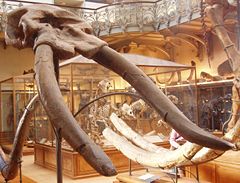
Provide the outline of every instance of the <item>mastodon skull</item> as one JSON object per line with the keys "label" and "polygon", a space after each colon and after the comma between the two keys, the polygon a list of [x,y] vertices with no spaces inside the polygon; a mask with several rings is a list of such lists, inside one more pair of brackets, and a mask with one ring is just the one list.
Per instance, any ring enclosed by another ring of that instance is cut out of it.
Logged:
{"label": "mastodon skull", "polygon": [[53,48],[59,59],[66,59],[74,56],[77,52],[87,57],[91,57],[103,46],[107,44],[94,36],[91,35],[92,31],[91,27],[85,22],[78,17],[69,12],[57,7],[52,6],[40,5],[37,6],[31,5],[16,10],[10,13],[8,17],[8,23],[6,33],[6,39],[7,43],[19,48],[30,47],[36,47],[41,44],[49,44]]}

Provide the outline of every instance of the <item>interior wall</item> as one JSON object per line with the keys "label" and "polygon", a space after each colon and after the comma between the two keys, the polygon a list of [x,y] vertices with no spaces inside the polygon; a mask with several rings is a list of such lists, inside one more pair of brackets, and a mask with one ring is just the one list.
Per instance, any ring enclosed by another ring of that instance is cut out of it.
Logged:
{"label": "interior wall", "polygon": [[0,49],[0,81],[6,79],[7,79],[13,76],[22,75],[25,69],[25,71],[26,71],[33,68],[34,64],[34,57],[32,49],[27,49],[19,50],[10,46],[7,46],[7,48],[5,50],[3,46],[1,46]]}
{"label": "interior wall", "polygon": [[[218,71],[217,70],[219,65],[228,59],[226,54],[224,50],[220,41],[216,35],[212,35],[211,42],[210,40],[209,45],[211,52],[209,58],[205,55],[204,59],[205,60],[201,61],[197,58],[194,59],[197,60],[196,64],[197,72],[197,76],[199,77],[201,72],[203,71],[208,73],[214,76],[216,76],[218,75]],[[234,37],[232,37],[232,41],[234,41]]]}
{"label": "interior wall", "polygon": [[204,59],[202,60],[199,59],[197,52],[189,47],[186,46],[178,47],[175,52],[175,58],[176,62],[187,65],[190,65],[191,60],[193,60],[196,64],[197,77],[199,78],[201,73],[202,72],[206,72],[214,76],[218,75],[217,69],[220,64],[227,60],[227,58],[226,54],[223,49],[218,38],[214,35],[213,34],[211,41],[210,43],[209,41],[209,46],[211,50],[209,57],[208,58],[207,54],[204,54]]}

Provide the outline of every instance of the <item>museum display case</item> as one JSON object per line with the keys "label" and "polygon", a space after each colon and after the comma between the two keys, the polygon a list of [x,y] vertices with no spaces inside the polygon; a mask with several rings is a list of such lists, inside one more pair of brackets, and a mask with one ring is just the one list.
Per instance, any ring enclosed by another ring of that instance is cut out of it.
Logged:
{"label": "museum display case", "polygon": [[0,84],[0,95],[1,107],[0,114],[1,120],[0,131],[0,139],[2,144],[12,143],[14,134],[14,125],[13,121],[14,117],[13,115],[14,109],[13,104],[14,106],[13,99],[13,93],[14,95],[13,88],[13,78],[2,81]]}
{"label": "museum display case", "polygon": [[[0,86],[1,90],[0,89],[1,98],[0,96],[1,106],[1,110],[0,114],[1,118],[1,135],[3,135],[2,140],[1,138],[1,143],[4,143],[11,144],[13,140],[14,135],[16,128],[25,108],[25,107],[31,99],[36,93],[36,87],[34,87],[34,83],[33,74],[27,74],[25,75],[17,76],[0,82]],[[35,137],[34,130],[34,119],[32,120],[30,124],[30,128],[29,133],[27,140],[30,144],[33,142]]]}
{"label": "museum display case", "polygon": [[226,121],[228,121],[231,115],[232,99],[232,88],[233,84],[232,80],[219,80],[221,81],[216,81],[204,82],[198,83],[198,99],[199,125],[200,127],[210,131],[222,131],[223,126]]}
{"label": "museum display case", "polygon": [[[15,125],[14,129],[16,129],[18,125],[18,123],[20,119],[21,118],[25,108],[30,101],[35,94],[36,96],[37,91],[36,87],[34,83],[33,74],[31,73],[32,74],[27,74],[19,76],[17,76],[13,78],[14,90],[13,100],[14,102],[14,125]],[[29,145],[34,143],[35,137],[35,118],[33,118],[29,125],[29,134],[28,134],[26,143]]]}

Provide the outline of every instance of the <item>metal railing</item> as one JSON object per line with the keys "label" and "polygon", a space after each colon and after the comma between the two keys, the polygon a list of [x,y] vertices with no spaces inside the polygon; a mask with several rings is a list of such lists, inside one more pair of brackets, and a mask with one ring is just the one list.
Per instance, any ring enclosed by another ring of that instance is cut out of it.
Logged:
{"label": "metal railing", "polygon": [[[91,8],[74,7],[64,6],[60,6],[66,9],[77,15],[86,21],[92,26],[94,34],[97,36],[102,36],[116,33],[131,32],[137,32],[156,31],[182,23],[195,19],[200,17],[200,0],[160,0],[153,2],[146,1],[136,2],[122,2],[100,7],[95,9]],[[1,2],[0,7],[0,30],[4,31],[6,20],[6,13],[16,8],[24,5],[35,4],[30,2],[20,1],[7,0]]]}

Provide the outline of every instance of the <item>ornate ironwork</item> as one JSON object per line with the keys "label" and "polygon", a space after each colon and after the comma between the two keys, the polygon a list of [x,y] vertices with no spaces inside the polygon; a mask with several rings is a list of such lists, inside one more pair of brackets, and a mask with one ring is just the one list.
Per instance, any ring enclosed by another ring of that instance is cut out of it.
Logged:
{"label": "ornate ironwork", "polygon": [[[95,9],[89,8],[68,7],[64,7],[88,22],[93,28],[94,34],[97,36],[101,36],[115,33],[130,32],[138,31],[136,32],[156,31],[178,24],[183,23],[196,18],[200,17],[200,0],[159,0],[154,2],[144,1],[138,2],[125,2],[117,3]],[[5,1],[1,2],[0,9],[0,27],[2,32],[5,26],[6,18],[6,13],[17,7],[21,6],[24,4],[31,4],[30,2],[26,2],[22,1],[21,2],[11,1]]]}

